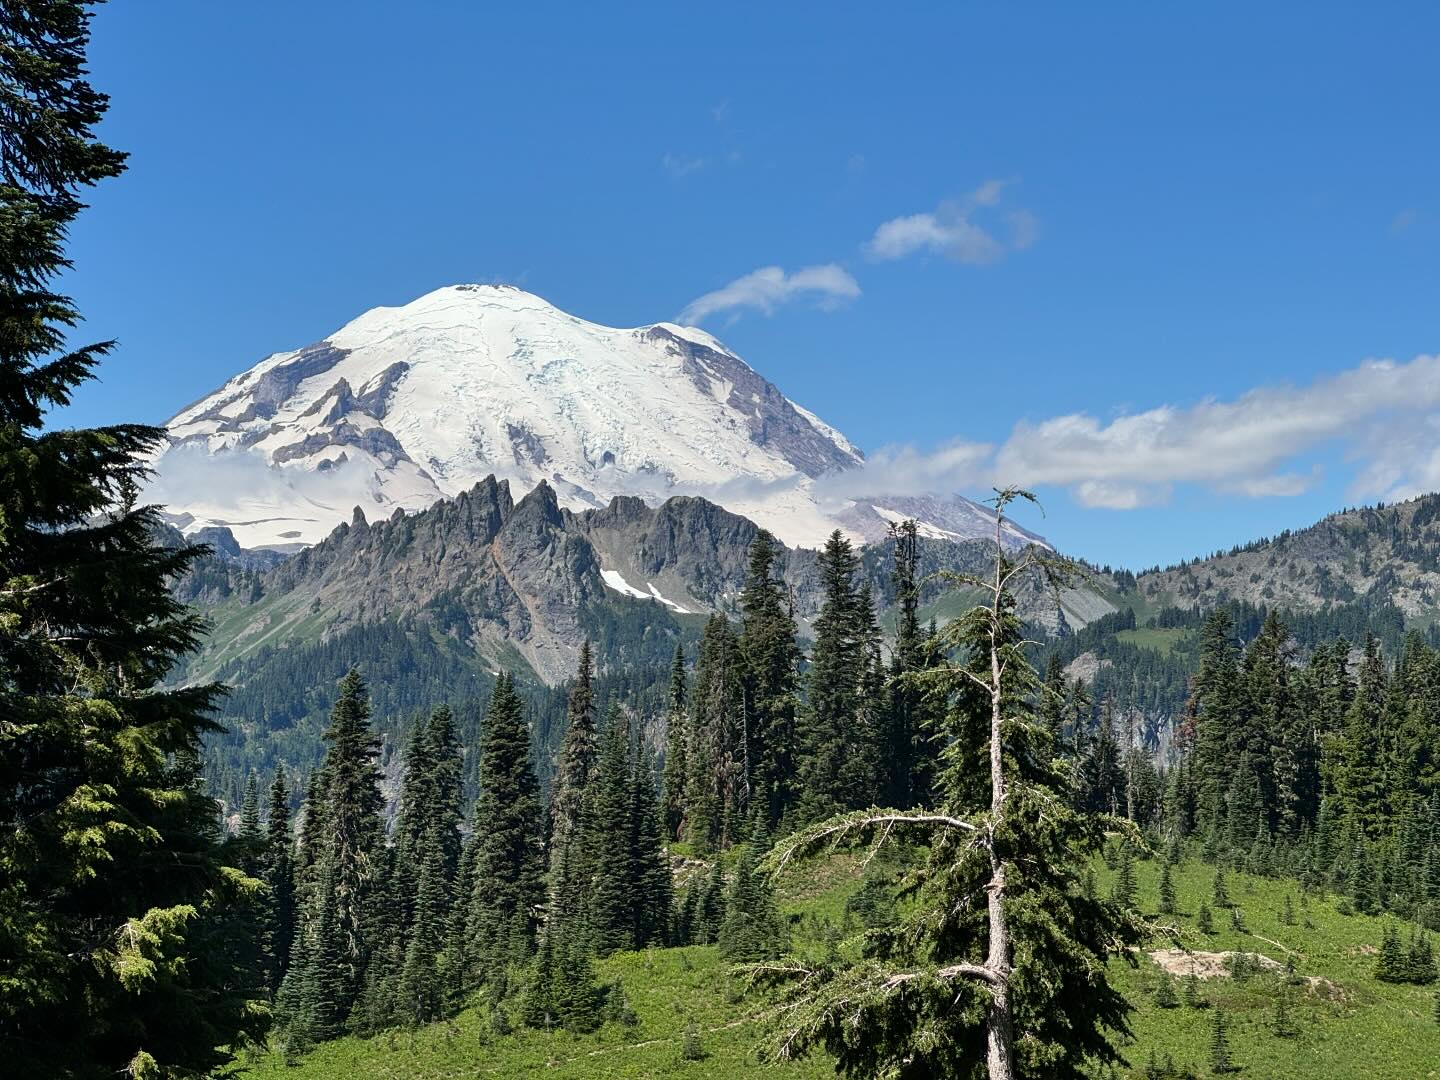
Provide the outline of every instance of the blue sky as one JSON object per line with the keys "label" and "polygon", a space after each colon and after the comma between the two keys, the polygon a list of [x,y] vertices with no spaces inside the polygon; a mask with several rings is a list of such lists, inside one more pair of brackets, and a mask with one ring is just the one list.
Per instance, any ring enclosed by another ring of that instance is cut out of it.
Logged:
{"label": "blue sky", "polygon": [[[1432,58],[1440,17],[1434,6],[1177,5],[1040,5],[527,5],[324,3],[203,4],[148,0],[107,5],[95,19],[94,81],[114,98],[104,136],[132,153],[130,173],[98,190],[74,235],[72,289],[95,336],[118,336],[122,346],[65,420],[163,419],[268,353],[314,341],[373,305],[403,303],[444,283],[508,280],[588,319],[623,327],[692,314],[783,389],[861,444],[903,468],[936,469],[974,495],[999,476],[1039,485],[1049,517],[1027,521],[1076,554],[1135,567],[1185,557],[1306,522],[1352,502],[1439,486],[1440,373],[1414,358],[1440,352],[1440,88]],[[1369,358],[1393,358],[1398,369],[1355,369]],[[934,456],[955,441],[992,448]]]}

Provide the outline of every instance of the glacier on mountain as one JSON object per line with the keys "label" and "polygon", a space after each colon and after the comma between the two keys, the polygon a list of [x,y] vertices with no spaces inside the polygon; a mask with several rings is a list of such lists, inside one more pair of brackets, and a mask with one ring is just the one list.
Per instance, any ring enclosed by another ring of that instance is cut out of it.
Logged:
{"label": "glacier on mountain", "polygon": [[[636,495],[654,504],[676,494],[701,494],[756,522],[792,546],[818,547],[837,526],[861,541],[879,539],[898,516],[918,516],[901,497],[870,500],[821,494],[816,481],[861,468],[865,456],[841,433],[795,403],[710,334],[667,322],[629,329],[609,328],[571,316],[533,294],[509,286],[459,285],[439,289],[401,307],[374,308],[316,344],[268,357],[169,420],[149,497],[166,503],[176,524],[186,531],[227,526],[246,548],[292,549],[316,543],[359,506],[371,519],[420,510],[493,474],[523,492],[546,480],[571,510],[604,506],[617,495]],[[925,529],[949,537],[988,535],[985,509],[956,496],[925,499]]]}

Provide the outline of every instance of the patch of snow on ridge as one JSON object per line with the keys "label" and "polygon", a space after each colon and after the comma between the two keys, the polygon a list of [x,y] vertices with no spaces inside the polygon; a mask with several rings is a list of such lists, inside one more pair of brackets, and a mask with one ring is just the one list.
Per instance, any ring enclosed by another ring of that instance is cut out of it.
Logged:
{"label": "patch of snow on ridge", "polygon": [[663,596],[653,583],[646,582],[651,596],[681,614],[692,614],[689,610]]}
{"label": "patch of snow on ridge", "polygon": [[650,599],[650,594],[638,589],[628,583],[620,572],[613,570],[606,570],[602,569],[600,573],[605,584],[613,590],[625,595],[643,599]]}
{"label": "patch of snow on ridge", "polygon": [[647,582],[648,591],[643,591],[630,584],[618,570],[602,569],[600,573],[605,585],[611,589],[624,595],[640,599],[658,601],[680,614],[693,614],[688,609],[664,596],[653,583]]}

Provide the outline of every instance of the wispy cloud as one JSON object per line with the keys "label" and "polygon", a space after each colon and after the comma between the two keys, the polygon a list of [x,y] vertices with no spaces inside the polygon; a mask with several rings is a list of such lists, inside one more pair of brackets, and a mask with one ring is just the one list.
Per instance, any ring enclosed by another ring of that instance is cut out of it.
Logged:
{"label": "wispy cloud", "polygon": [[1314,455],[1338,447],[1357,470],[1349,491],[1352,498],[1393,500],[1440,488],[1440,356],[1422,355],[1408,362],[1372,361],[1303,386],[1260,386],[1230,401],[1206,400],[1186,407],[1166,406],[1122,414],[1106,422],[1080,412],[1016,425],[1001,446],[957,442],[928,453],[909,448],[883,450],[863,469],[838,481],[854,494],[875,490],[942,491],[1004,483],[1061,487],[1083,506],[1124,511],[1167,501],[1178,484],[1245,497],[1292,497],[1310,490],[1323,476]]}
{"label": "wispy cloud", "polygon": [[[881,224],[865,246],[865,251],[875,259],[894,260],[918,253],[938,254],[963,264],[982,265],[996,262],[1009,253],[1031,247],[1039,237],[1039,220],[1027,210],[1016,209],[1000,216],[997,211],[1008,181],[990,180],[960,199],[943,202],[935,210],[893,218]],[[990,222],[998,217],[999,226]]]}
{"label": "wispy cloud", "polygon": [[672,152],[666,152],[662,157],[661,162],[662,168],[674,178],[682,178],[705,168],[709,162],[703,157],[683,155]]}
{"label": "wispy cloud", "polygon": [[845,269],[834,263],[801,268],[788,274],[779,266],[762,267],[694,300],[676,317],[680,323],[697,324],[718,312],[750,309],[770,314],[779,307],[794,300],[805,298],[817,301],[820,307],[829,309],[861,295],[859,284]]}

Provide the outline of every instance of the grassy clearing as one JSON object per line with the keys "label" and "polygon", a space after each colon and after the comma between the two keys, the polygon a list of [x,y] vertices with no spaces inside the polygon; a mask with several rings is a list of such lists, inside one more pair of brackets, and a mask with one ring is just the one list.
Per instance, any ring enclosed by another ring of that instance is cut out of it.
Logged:
{"label": "grassy clearing", "polygon": [[1167,655],[1181,642],[1193,637],[1193,631],[1181,628],[1142,628],[1120,631],[1114,635],[1118,640],[1127,642],[1140,648],[1144,648]]}
{"label": "grassy clearing", "polygon": [[[436,1024],[414,1033],[398,1033],[369,1040],[343,1039],[320,1047],[291,1068],[277,1055],[264,1055],[245,1072],[246,1077],[301,1077],[319,1080],[358,1080],[375,1077],[390,1080],[446,1080],[464,1077],[514,1077],[543,1076],[560,1080],[608,1080],[612,1078],[719,1078],[740,1075],[815,1078],[834,1076],[832,1062],[821,1058],[782,1066],[762,1065],[754,1051],[763,1034],[755,999],[743,996],[714,947],[690,947],[621,954],[596,965],[600,979],[620,981],[640,1022],[633,1028],[612,1022],[590,1036],[519,1029],[503,1037],[493,1033],[487,1012],[470,1008],[450,1023]],[[699,1060],[686,1060],[683,1055],[686,1027],[698,1027]]]}
{"label": "grassy clearing", "polygon": [[[1135,968],[1116,962],[1113,973],[1136,1008],[1132,1041],[1122,1048],[1131,1065],[1118,1075],[1140,1079],[1152,1052],[1162,1063],[1168,1053],[1177,1066],[1191,1066],[1199,1076],[1210,1076],[1211,1009],[1223,1009],[1236,1075],[1279,1080],[1323,1077],[1327,1080],[1402,1080],[1440,1076],[1440,1027],[1434,1020],[1435,988],[1381,983],[1373,977],[1374,958],[1369,951],[1379,944],[1386,919],[1339,913],[1336,897],[1302,896],[1297,883],[1226,873],[1229,897],[1243,915],[1244,930],[1233,929],[1229,912],[1213,906],[1214,868],[1190,861],[1173,873],[1180,915],[1154,919],[1175,924],[1178,934],[1173,943],[1157,937],[1146,950],[1170,945],[1211,952],[1238,951],[1262,954],[1283,964],[1293,954],[1299,985],[1288,985],[1283,973],[1203,980],[1200,991],[1206,1008],[1160,1008],[1154,995],[1165,974],[1145,955]],[[1159,862],[1139,866],[1139,906],[1151,914],[1158,908]],[[1272,1033],[1276,996],[1286,991],[1295,1037],[1281,1038]],[[1200,934],[1195,921],[1202,903],[1211,905],[1214,934]],[[1281,921],[1287,893],[1295,919],[1293,926]],[[1407,940],[1412,926],[1393,919]],[[1176,977],[1173,988],[1183,1000],[1183,982]],[[1101,888],[1110,887],[1102,866]]]}
{"label": "grassy clearing", "polygon": [[[463,1077],[544,1077],[601,1080],[612,1078],[725,1078],[749,1074],[799,1080],[834,1076],[834,1061],[822,1055],[797,1063],[762,1064],[756,1051],[764,1043],[771,1006],[763,997],[748,994],[714,947],[689,947],[618,954],[595,964],[600,982],[619,982],[640,1023],[631,1027],[612,1021],[590,1036],[528,1030],[515,1025],[511,1034],[496,1035],[488,1007],[467,1009],[452,1021],[412,1032],[397,1032],[370,1039],[347,1038],[321,1046],[291,1067],[276,1053],[253,1055],[243,1076],[335,1080],[448,1080]],[[789,922],[797,951],[812,955],[828,943],[822,927],[843,925],[845,901],[864,877],[860,857],[838,852],[829,859],[791,870],[778,883],[777,898]],[[698,1030],[699,1059],[685,1059],[686,1030]]]}
{"label": "grassy clearing", "polygon": [[[1339,913],[1335,897],[1303,896],[1297,883],[1226,873],[1229,897],[1242,914],[1244,930],[1232,928],[1229,910],[1213,907],[1214,868],[1192,860],[1173,872],[1179,915],[1157,916],[1160,865],[1155,860],[1138,866],[1139,906],[1157,923],[1171,926],[1145,945],[1134,967],[1117,960],[1112,973],[1136,1008],[1132,1037],[1121,1049],[1130,1063],[1113,1075],[1141,1080],[1152,1054],[1208,1077],[1212,1010],[1223,1010],[1237,1076],[1279,1080],[1405,1080],[1440,1076],[1440,1027],[1434,1020],[1435,988],[1380,983],[1373,978],[1374,956],[1386,919]],[[619,954],[596,964],[600,980],[620,983],[639,1024],[608,1023],[592,1036],[524,1030],[496,1035],[488,1008],[471,1008],[451,1022],[366,1040],[346,1039],[325,1045],[289,1068],[277,1054],[258,1055],[248,1064],[247,1077],[301,1077],[319,1080],[445,1080],[462,1077],[646,1078],[654,1077],[723,1078],[748,1075],[805,1078],[833,1077],[833,1062],[824,1056],[778,1066],[761,1063],[755,1050],[765,1039],[770,1004],[763,998],[745,994],[713,947],[692,947]],[[844,852],[788,871],[777,884],[796,952],[812,955],[833,946],[845,922],[845,904],[865,875],[863,859]],[[1298,984],[1288,984],[1283,970],[1200,981],[1201,1009],[1185,1006],[1183,979],[1167,976],[1147,952],[1176,947],[1198,951],[1259,953],[1283,965],[1293,955]],[[1286,992],[1294,1038],[1273,1034],[1276,997]],[[1155,1004],[1156,990],[1167,977],[1183,1004],[1167,1009]],[[1202,903],[1211,905],[1214,933],[1200,934],[1196,919]],[[685,1059],[686,1029],[697,1029],[701,1058]],[[1098,888],[1109,890],[1111,874],[1097,863]],[[1281,917],[1288,894],[1295,922],[1287,926]],[[1402,937],[1409,938],[1410,924],[1398,923]]]}

